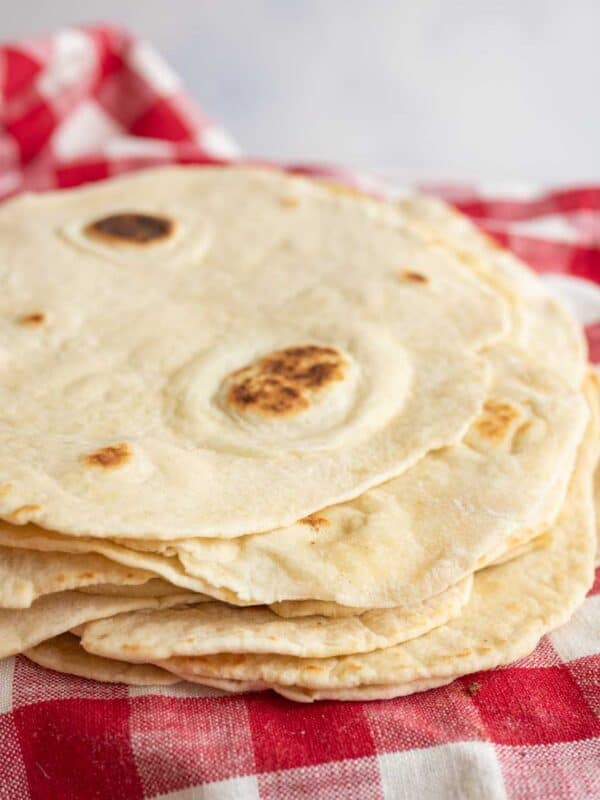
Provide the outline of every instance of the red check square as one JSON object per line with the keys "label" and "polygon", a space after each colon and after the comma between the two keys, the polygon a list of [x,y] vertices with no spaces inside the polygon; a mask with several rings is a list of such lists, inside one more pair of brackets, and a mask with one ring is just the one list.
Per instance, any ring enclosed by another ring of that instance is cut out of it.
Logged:
{"label": "red check square", "polygon": [[254,769],[253,751],[244,699],[236,697],[196,697],[182,698],[150,695],[131,699],[131,739],[138,771],[141,776],[146,797],[164,794],[189,786],[201,785],[252,773]]}
{"label": "red check square", "polygon": [[31,797],[47,800],[113,800],[120,797],[137,800],[143,796],[141,783],[137,772],[129,735],[129,703],[127,699],[97,700],[75,698],[32,704],[14,710],[14,718],[24,762],[26,766]]}
{"label": "red check square", "polygon": [[169,101],[163,98],[159,98],[136,120],[132,124],[130,130],[133,135],[157,138],[172,141],[190,141],[191,131]]}
{"label": "red check square", "polygon": [[517,745],[565,742],[600,735],[600,722],[593,713],[572,676],[566,666],[541,668],[525,668],[515,667],[479,674],[476,678],[480,688],[473,698],[490,739],[501,744]]}
{"label": "red check square", "polygon": [[485,730],[472,697],[467,688],[467,684],[458,681],[447,686],[427,692],[398,698],[396,700],[375,702],[366,704],[365,711],[379,753],[397,752],[415,748],[421,748],[454,741],[461,741],[485,737]]}
{"label": "red check square", "polygon": [[49,139],[55,128],[57,121],[48,103],[41,100],[22,116],[5,124],[6,131],[14,138],[19,150],[21,163],[26,164],[37,155]]}
{"label": "red check square", "polygon": [[274,695],[263,696],[255,695],[246,698],[257,772],[320,764],[345,758],[350,759],[374,755],[376,751],[370,729],[362,705],[358,703],[321,702],[313,704],[300,705]]}
{"label": "red check square", "polygon": [[42,64],[34,59],[26,51],[8,47],[3,49],[3,62],[2,66],[3,78],[2,93],[4,96],[5,101],[9,101],[23,89],[28,87],[42,70]]}

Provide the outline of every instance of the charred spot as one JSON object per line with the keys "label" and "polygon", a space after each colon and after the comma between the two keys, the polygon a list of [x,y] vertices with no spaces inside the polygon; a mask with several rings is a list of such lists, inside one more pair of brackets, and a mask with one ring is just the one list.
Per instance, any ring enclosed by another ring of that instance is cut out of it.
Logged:
{"label": "charred spot", "polygon": [[280,379],[268,378],[262,381],[254,377],[248,377],[239,384],[233,386],[230,390],[228,399],[232,403],[246,409],[252,409],[274,414],[281,415],[299,410],[306,407],[308,403],[294,387],[287,385]]}
{"label": "charred spot", "polygon": [[132,212],[126,212],[107,216],[93,222],[86,227],[85,232],[88,236],[106,241],[144,245],[157,242],[168,238],[174,230],[174,224],[172,220],[166,217]]}
{"label": "charred spot", "polygon": [[116,445],[108,446],[85,456],[85,460],[88,465],[108,469],[119,468],[131,459],[131,452],[128,445],[122,443]]}
{"label": "charred spot", "polygon": [[503,439],[515,421],[520,417],[520,413],[519,409],[507,402],[503,401],[490,399],[485,402],[482,413],[475,425],[477,430],[481,436],[494,441],[498,441]]}
{"label": "charred spot", "polygon": [[325,517],[321,516],[317,514],[312,514],[300,520],[300,524],[307,525],[314,529],[317,529],[321,527],[325,527],[330,525],[330,521]]}
{"label": "charred spot", "polygon": [[406,282],[418,284],[425,284],[429,282],[428,277],[418,272],[409,270],[402,270],[399,277],[401,281]]}
{"label": "charred spot", "polygon": [[34,312],[20,316],[17,320],[18,324],[26,326],[35,326],[43,324],[46,319],[46,315],[42,312],[38,311]]}
{"label": "charred spot", "polygon": [[227,397],[229,403],[242,409],[264,414],[281,416],[295,414],[309,407],[313,394],[335,381],[342,380],[344,375],[345,360],[335,348],[306,345],[298,347],[292,347],[269,354],[253,364],[233,372],[229,379],[230,386]]}

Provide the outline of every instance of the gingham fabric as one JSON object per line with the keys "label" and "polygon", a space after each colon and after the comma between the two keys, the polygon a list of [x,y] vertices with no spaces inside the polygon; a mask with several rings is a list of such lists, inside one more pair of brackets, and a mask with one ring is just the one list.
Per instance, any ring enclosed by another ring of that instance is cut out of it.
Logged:
{"label": "gingham fabric", "polygon": [[[397,798],[435,800],[447,798],[552,800],[600,798],[600,573],[594,589],[570,623],[545,638],[531,656],[509,667],[462,678],[451,685],[419,695],[383,702],[298,705],[269,694],[228,695],[187,685],[155,689],[105,685],[46,671],[20,657],[0,661],[0,800],[66,800],[170,798],[319,800]],[[68,186],[150,164],[216,162],[231,155],[232,147],[226,136],[206,119],[184,93],[179,82],[150,47],[117,29],[65,30],[52,38],[7,46],[0,50],[0,191],[4,196],[26,188],[44,189]],[[585,325],[593,358],[600,362],[600,246],[600,186],[540,192],[472,187],[424,187],[448,198],[541,273]],[[365,185],[365,179],[343,170],[296,166],[295,171],[323,174]]]}

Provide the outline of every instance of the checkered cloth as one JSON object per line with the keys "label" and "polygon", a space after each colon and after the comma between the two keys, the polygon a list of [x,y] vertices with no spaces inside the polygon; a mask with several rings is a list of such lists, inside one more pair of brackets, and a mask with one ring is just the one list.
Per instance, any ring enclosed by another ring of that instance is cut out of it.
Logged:
{"label": "checkered cloth", "polygon": [[[509,667],[465,677],[444,688],[392,701],[298,705],[267,693],[232,697],[191,685],[152,689],[105,685],[46,671],[20,657],[0,661],[0,800],[67,800],[167,798],[280,798],[284,799],[469,798],[536,800],[600,798],[600,576],[593,591],[570,623],[546,637],[531,656]],[[7,46],[0,51],[0,191],[4,196],[23,189],[71,186],[152,163],[216,163],[232,154],[231,143],[186,96],[178,80],[149,46],[114,28],[66,30],[52,38]],[[600,186],[546,192],[431,186],[425,188],[448,198],[542,274],[586,326],[593,358],[600,362],[600,190]],[[365,179],[345,171],[297,166],[294,171],[324,174],[365,186]]]}

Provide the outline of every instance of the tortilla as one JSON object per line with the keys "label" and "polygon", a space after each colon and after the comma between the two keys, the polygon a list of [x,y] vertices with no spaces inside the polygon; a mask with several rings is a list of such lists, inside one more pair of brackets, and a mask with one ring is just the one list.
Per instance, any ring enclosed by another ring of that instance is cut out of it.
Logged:
{"label": "tortilla", "polygon": [[317,616],[294,619],[282,619],[267,607],[237,608],[219,603],[209,603],[182,609],[152,610],[124,614],[85,626],[82,636],[82,646],[90,652],[101,656],[143,663],[183,655],[201,655],[213,653],[276,653],[318,658],[335,655],[371,651],[419,636],[459,615],[470,594],[473,580],[469,577],[437,596],[433,597],[414,607],[369,610],[358,616],[339,618],[329,618]]}
{"label": "tortilla", "polygon": [[310,703],[317,700],[356,701],[366,701],[391,699],[444,686],[452,682],[455,677],[449,677],[408,682],[400,685],[370,685],[341,689],[316,690],[299,687],[268,685],[260,681],[239,681],[222,679],[208,678],[201,676],[188,676],[186,680],[226,692],[233,693],[240,693],[257,692],[272,689],[278,694],[296,702]]}
{"label": "tortilla", "polygon": [[0,609],[0,658],[17,654],[42,642],[69,630],[88,621],[114,615],[121,612],[147,607],[166,607],[195,601],[195,596],[188,593],[181,593],[158,599],[148,598],[128,598],[93,596],[74,591],[65,591],[44,596],[35,601],[30,608],[16,610]]}
{"label": "tortilla", "polygon": [[41,643],[23,653],[29,660],[45,668],[64,673],[102,682],[119,683],[142,686],[172,685],[181,682],[178,677],[156,666],[147,664],[126,664],[120,661],[101,658],[88,653],[80,646],[79,639],[70,633],[66,633]]}
{"label": "tortilla", "polygon": [[[402,224],[395,206],[358,197],[342,197],[313,182],[267,169],[172,167],[139,173],[77,189],[17,197],[0,208],[2,363],[0,445],[0,516],[15,525],[30,522],[75,536],[174,538],[193,536],[232,537],[291,524],[333,503],[349,500],[409,468],[426,453],[460,440],[485,400],[489,371],[481,350],[508,334],[507,303],[451,254],[432,247]],[[158,240],[121,241],[128,228],[123,215],[170,222]],[[34,315],[40,323],[21,324]],[[201,230],[202,246],[193,237]]]}
{"label": "tortilla", "polygon": [[[338,619],[359,616],[365,614],[369,609],[357,607],[345,606],[332,602],[312,600],[298,600],[296,601],[285,601],[272,604],[268,607],[278,615],[287,619],[292,619],[310,616],[321,616]],[[529,538],[531,534],[526,531],[523,535],[523,543],[512,545],[506,548],[505,552],[488,556],[479,563],[477,569],[482,569],[509,561],[522,555],[538,547],[546,545],[548,540],[547,534],[541,534],[533,538]],[[137,591],[143,587],[130,587],[129,592]]]}
{"label": "tortilla", "polygon": [[[31,550],[0,547],[0,608],[28,608],[37,597],[55,592],[77,589],[104,582],[109,582],[116,586],[117,590],[123,590],[125,586],[143,585],[153,577],[152,573],[132,567],[125,567],[100,555],[81,554],[45,553]],[[176,589],[171,585],[168,595],[175,593]]]}
{"label": "tortilla", "polygon": [[0,521],[0,545],[8,547],[39,551],[47,554],[64,553],[96,553],[124,566],[147,571],[159,576],[177,588],[199,593],[207,593],[208,588],[212,596],[228,602],[237,602],[235,596],[225,590],[209,587],[202,579],[188,575],[177,557],[131,549],[115,542],[98,538],[88,538],[67,536],[29,524],[18,526]]}
{"label": "tortilla", "polygon": [[[159,578],[152,578],[151,580],[139,585],[125,586],[114,584],[96,584],[80,588],[79,591],[90,594],[108,596],[133,597],[148,597],[157,598],[171,595],[177,591],[177,587]],[[212,598],[199,594],[197,597],[197,602],[208,601]]]}

